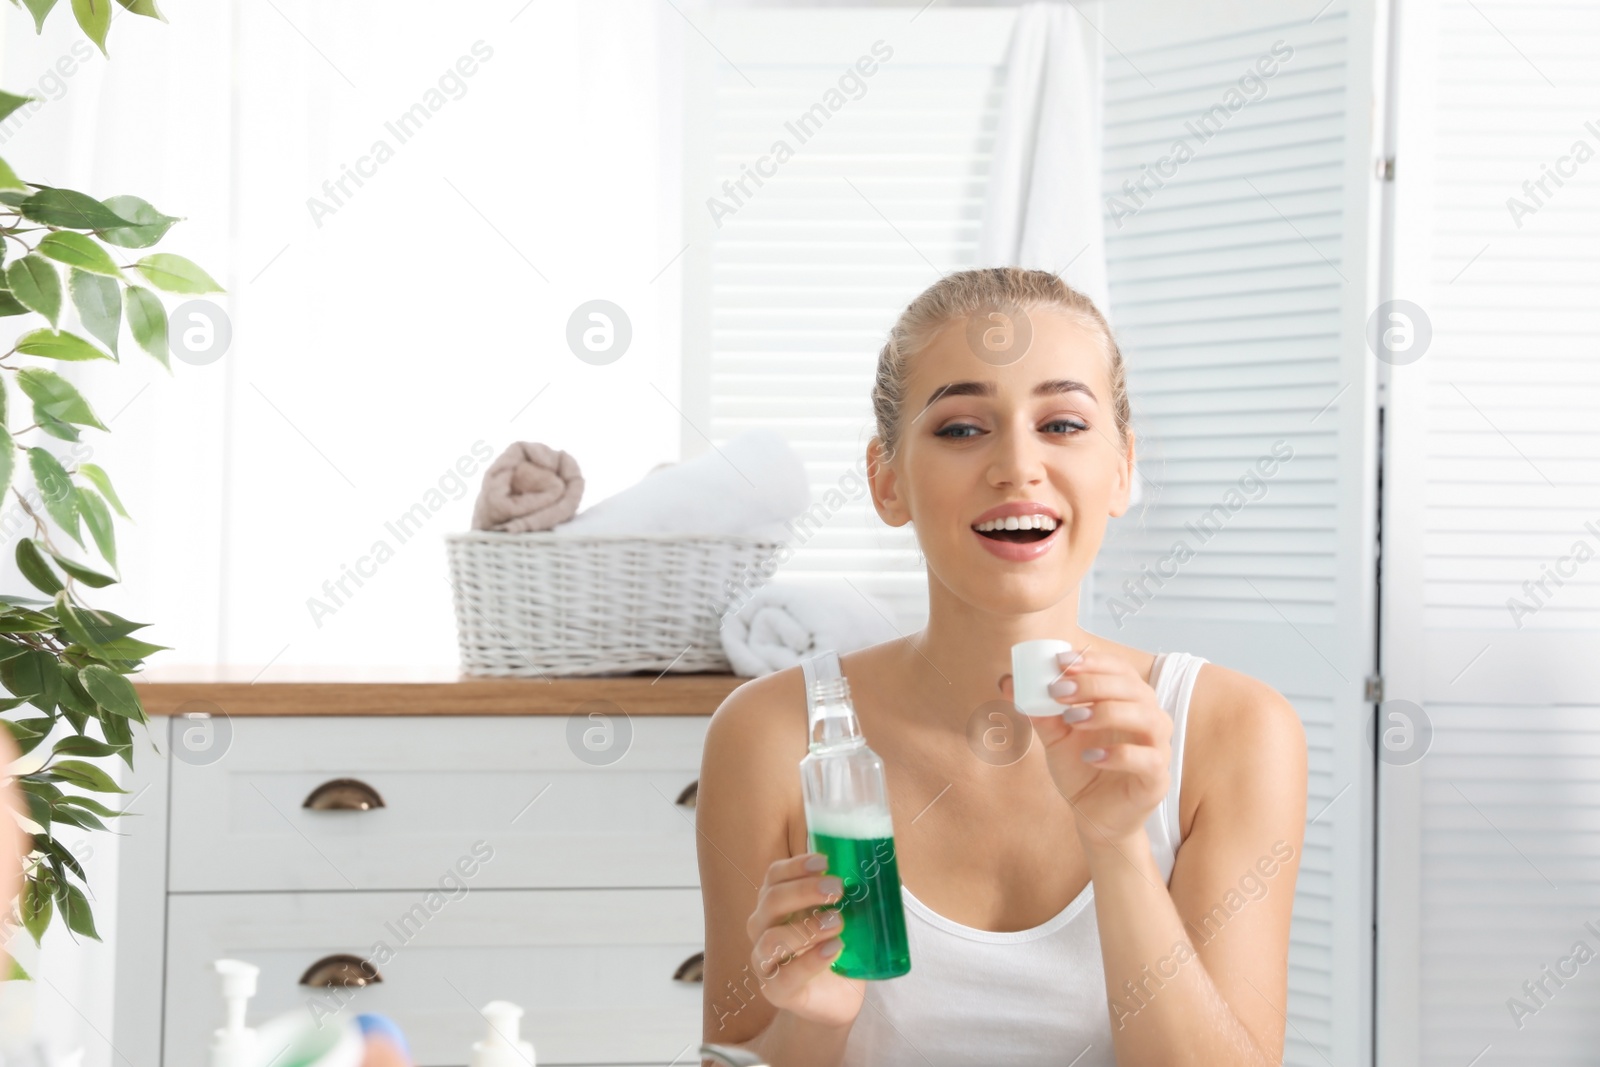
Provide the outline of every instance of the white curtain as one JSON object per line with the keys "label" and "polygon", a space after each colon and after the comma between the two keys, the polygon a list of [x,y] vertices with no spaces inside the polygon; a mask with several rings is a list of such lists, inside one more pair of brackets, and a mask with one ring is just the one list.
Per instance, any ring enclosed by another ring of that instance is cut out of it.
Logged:
{"label": "white curtain", "polygon": [[[1100,36],[1090,19],[1099,19],[1098,3],[1086,4],[1084,12],[1058,0],[1040,0],[1020,6],[1007,57],[1005,89],[987,187],[977,258],[978,265],[1015,265],[1057,272],[1072,287],[1089,296],[1110,322],[1102,198],[1103,65]],[[1141,480],[1136,474],[1131,487],[1130,508],[1142,501]]]}
{"label": "white curtain", "polygon": [[1059,273],[1068,284],[1088,295],[1109,319],[1101,189],[1102,67],[1100,36],[1088,22],[1097,12],[1081,12],[1056,0],[1044,0],[1020,6],[1008,56],[1004,98],[990,172],[978,254],[979,264],[1027,266]]}

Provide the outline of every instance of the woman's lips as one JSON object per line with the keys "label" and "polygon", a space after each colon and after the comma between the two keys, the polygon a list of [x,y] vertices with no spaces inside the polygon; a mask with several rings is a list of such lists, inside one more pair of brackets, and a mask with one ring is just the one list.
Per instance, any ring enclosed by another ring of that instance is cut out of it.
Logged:
{"label": "woman's lips", "polygon": [[988,551],[1002,559],[1014,562],[1025,562],[1035,560],[1050,550],[1064,526],[1064,522],[1058,521],[1054,529],[1044,538],[1030,542],[1014,542],[990,538],[975,530],[973,534]]}

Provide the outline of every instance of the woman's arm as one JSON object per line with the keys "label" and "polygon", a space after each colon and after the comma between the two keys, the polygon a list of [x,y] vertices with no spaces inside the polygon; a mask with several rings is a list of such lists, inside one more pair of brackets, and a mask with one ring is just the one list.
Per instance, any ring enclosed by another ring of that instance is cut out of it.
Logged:
{"label": "woman's arm", "polygon": [[1304,732],[1294,708],[1269,686],[1236,672],[1208,664],[1200,670],[1211,677],[1204,703],[1196,695],[1188,732],[1185,789],[1200,788],[1193,824],[1176,858],[1169,892],[1153,859],[1145,831],[1111,837],[1079,824],[1093,883],[1117,1062],[1124,1067],[1182,1064],[1253,1067],[1280,1064],[1284,1044],[1289,931],[1305,820],[1307,757]]}
{"label": "woman's arm", "polygon": [[[755,679],[732,693],[713,716],[706,736],[696,810],[697,844],[705,918],[703,1040],[712,1044],[741,1045],[758,1051],[773,1067],[838,1067],[861,994],[831,971],[806,978],[808,971],[827,971],[828,961],[817,958],[814,946],[833,936],[804,910],[789,907],[810,896],[823,872],[804,872],[802,861],[790,860],[789,813],[802,803],[798,765],[807,750],[803,692],[797,671]],[[769,939],[777,946],[772,959],[756,960],[751,925],[759,904],[783,914],[795,910],[798,920]],[[768,996],[797,1001],[822,1022],[774,1007]]]}

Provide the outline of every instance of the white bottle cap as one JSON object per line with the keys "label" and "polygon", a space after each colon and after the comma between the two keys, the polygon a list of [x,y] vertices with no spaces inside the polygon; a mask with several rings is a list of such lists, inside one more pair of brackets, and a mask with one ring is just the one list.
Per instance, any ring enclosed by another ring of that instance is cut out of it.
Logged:
{"label": "white bottle cap", "polygon": [[1058,639],[1040,639],[1017,643],[1011,648],[1012,664],[1013,702],[1022,713],[1036,717],[1060,716],[1066,705],[1048,693],[1048,686],[1062,676],[1064,665],[1056,660],[1059,653],[1072,651],[1071,643]]}

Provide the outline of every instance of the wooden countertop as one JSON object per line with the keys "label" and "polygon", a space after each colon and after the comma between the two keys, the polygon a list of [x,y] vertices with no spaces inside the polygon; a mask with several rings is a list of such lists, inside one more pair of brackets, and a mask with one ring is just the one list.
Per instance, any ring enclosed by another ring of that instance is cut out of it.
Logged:
{"label": "wooden countertop", "polygon": [[452,681],[280,680],[170,680],[170,676],[134,682],[148,714],[164,716],[205,711],[233,716],[384,715],[566,715],[582,710],[587,702],[604,701],[628,715],[710,715],[730,692],[749,679],[726,673],[650,674],[543,679],[462,677]]}

